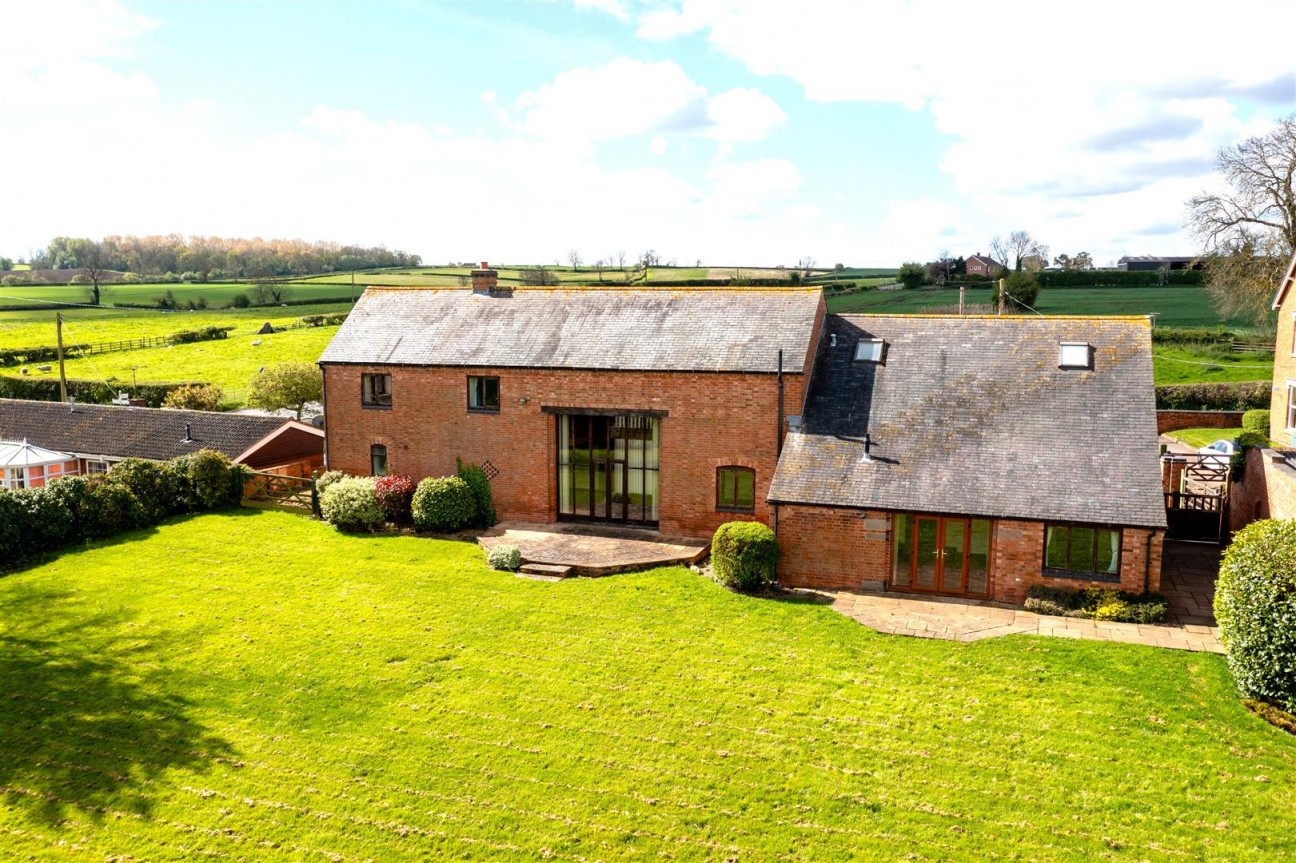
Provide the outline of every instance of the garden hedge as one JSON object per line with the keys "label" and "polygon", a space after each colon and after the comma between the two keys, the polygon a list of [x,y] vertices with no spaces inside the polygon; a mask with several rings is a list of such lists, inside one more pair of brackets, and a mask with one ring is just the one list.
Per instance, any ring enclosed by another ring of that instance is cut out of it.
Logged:
{"label": "garden hedge", "polygon": [[[142,383],[130,385],[75,379],[68,379],[67,384],[69,396],[79,402],[93,404],[109,404],[122,389],[130,390],[133,396],[144,400],[149,407],[160,407],[170,392],[185,386],[208,386],[206,382]],[[0,398],[54,401],[61,401],[58,378],[39,378],[0,376]]]}
{"label": "garden hedge", "polygon": [[769,527],[758,522],[741,521],[722,524],[715,533],[712,544],[712,559],[715,576],[719,582],[733,589],[744,592],[751,592],[774,582],[779,550],[776,536]]}
{"label": "garden hedge", "polygon": [[1289,712],[1296,712],[1296,520],[1263,520],[1254,522],[1236,534],[1222,562],[1215,592],[1214,609],[1229,667],[1243,696],[1271,703]]}
{"label": "garden hedge", "polygon": [[412,518],[417,529],[443,532],[457,531],[473,523],[476,513],[476,506],[473,491],[463,479],[456,477],[426,478],[418,484],[412,500]]}
{"label": "garden hedge", "polygon": [[381,527],[385,520],[375,492],[375,480],[371,477],[347,477],[329,485],[320,496],[320,506],[322,517],[340,531],[349,532],[369,532]]}
{"label": "garden hedge", "polygon": [[1271,382],[1266,381],[1229,382],[1162,385],[1156,387],[1156,408],[1162,410],[1244,411],[1269,407]]}
{"label": "garden hedge", "polygon": [[1162,623],[1166,618],[1168,609],[1165,597],[1154,593],[1139,594],[1107,588],[1072,589],[1038,584],[1029,588],[1024,606],[1026,610],[1040,614],[1120,622],[1145,623]]}
{"label": "garden hedge", "polygon": [[409,524],[412,520],[412,498],[417,485],[411,477],[400,475],[389,475],[375,478],[375,492],[377,503],[386,520],[396,524]]}
{"label": "garden hedge", "polygon": [[456,456],[458,477],[466,482],[473,494],[475,506],[475,514],[471,525],[480,528],[488,528],[494,525],[498,519],[493,504],[489,479],[482,468],[475,464],[466,463]]}

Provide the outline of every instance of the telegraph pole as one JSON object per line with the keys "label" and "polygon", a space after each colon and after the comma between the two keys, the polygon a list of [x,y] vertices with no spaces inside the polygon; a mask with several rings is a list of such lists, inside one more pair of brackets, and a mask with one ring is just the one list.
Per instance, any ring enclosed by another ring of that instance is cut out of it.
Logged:
{"label": "telegraph pole", "polygon": [[57,347],[60,383],[60,401],[66,403],[68,399],[64,360],[63,335],[63,320],[61,312],[56,313],[57,335]]}
{"label": "telegraph pole", "polygon": [[998,284],[999,289],[998,294],[998,315],[1001,316],[1004,314],[1005,304],[1005,280],[1000,277]]}

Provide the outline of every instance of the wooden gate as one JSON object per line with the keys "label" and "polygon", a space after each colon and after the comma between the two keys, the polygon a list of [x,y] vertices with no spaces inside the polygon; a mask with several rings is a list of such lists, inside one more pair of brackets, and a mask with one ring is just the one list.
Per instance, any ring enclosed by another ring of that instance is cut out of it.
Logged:
{"label": "wooden gate", "polygon": [[317,496],[314,489],[315,477],[298,477],[264,472],[246,471],[244,483],[243,505],[256,508],[281,509],[319,517]]}
{"label": "wooden gate", "polygon": [[1218,494],[1204,494],[1175,491],[1165,491],[1168,529],[1166,536],[1172,539],[1204,540],[1222,542],[1227,530],[1228,496],[1227,486],[1220,486]]}

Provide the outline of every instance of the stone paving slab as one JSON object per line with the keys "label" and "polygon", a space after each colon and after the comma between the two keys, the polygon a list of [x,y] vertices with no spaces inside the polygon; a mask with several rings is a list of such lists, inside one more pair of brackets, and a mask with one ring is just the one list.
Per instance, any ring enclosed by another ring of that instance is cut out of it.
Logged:
{"label": "stone paving slab", "polygon": [[710,551],[707,540],[664,535],[650,530],[567,523],[551,524],[534,524],[518,522],[502,522],[478,537],[478,543],[489,551],[498,544],[514,545],[520,550],[524,563],[571,567],[571,576],[599,576],[663,566],[692,564],[703,558]]}
{"label": "stone paving slab", "polygon": [[1214,546],[1166,541],[1163,557],[1162,586],[1170,608],[1167,625],[1135,624],[1051,616],[980,601],[943,597],[924,597],[907,594],[840,591],[827,593],[835,610],[879,632],[966,642],[1015,634],[1109,641],[1202,652],[1224,653],[1213,614],[1214,583],[1218,573],[1220,550]]}

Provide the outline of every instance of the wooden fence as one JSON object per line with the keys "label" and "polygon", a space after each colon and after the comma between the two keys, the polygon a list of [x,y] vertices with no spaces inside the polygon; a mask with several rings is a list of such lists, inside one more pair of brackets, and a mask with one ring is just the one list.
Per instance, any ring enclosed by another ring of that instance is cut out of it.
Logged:
{"label": "wooden fence", "polygon": [[281,509],[319,517],[318,497],[315,491],[315,476],[299,477],[267,472],[249,471],[245,474],[243,498],[243,505],[255,508]]}

